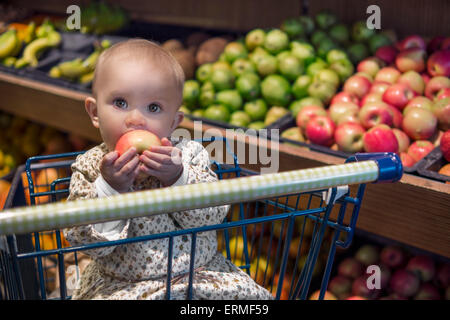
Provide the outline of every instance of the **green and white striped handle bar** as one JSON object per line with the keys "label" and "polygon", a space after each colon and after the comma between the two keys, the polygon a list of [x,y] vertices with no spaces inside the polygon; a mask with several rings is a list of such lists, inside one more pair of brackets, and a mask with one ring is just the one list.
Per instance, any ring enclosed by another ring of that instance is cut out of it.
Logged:
{"label": "green and white striped handle bar", "polygon": [[32,232],[65,228],[71,226],[82,225],[172,212],[248,201],[310,191],[325,189],[342,185],[366,183],[378,181],[381,171],[377,161],[373,160],[364,161],[277,173],[221,180],[216,182],[192,184],[123,194],[110,197],[54,203],[42,205],[16,208],[0,212],[0,234],[20,234]]}

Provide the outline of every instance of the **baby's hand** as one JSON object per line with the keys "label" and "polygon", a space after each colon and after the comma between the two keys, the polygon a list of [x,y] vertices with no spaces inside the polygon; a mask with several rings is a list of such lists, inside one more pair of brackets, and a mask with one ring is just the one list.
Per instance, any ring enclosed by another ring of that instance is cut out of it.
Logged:
{"label": "baby's hand", "polygon": [[161,146],[152,146],[150,151],[144,151],[140,158],[139,158],[142,163],[140,167],[140,171],[148,175],[154,176],[159,179],[164,187],[169,186],[176,182],[181,175],[183,170],[183,167],[181,159],[182,154],[180,149],[173,147],[171,143],[166,137],[161,140]]}
{"label": "baby's hand", "polygon": [[132,147],[120,156],[117,151],[110,152],[103,157],[100,166],[100,171],[104,179],[109,185],[120,193],[127,192],[133,183],[139,172],[139,158],[136,149]]}

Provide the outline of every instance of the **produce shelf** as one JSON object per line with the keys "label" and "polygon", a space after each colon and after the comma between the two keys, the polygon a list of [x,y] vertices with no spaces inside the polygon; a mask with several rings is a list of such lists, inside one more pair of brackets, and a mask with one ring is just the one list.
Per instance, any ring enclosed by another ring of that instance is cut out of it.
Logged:
{"label": "produce shelf", "polygon": [[[367,187],[365,200],[360,212],[357,227],[363,230],[413,246],[449,258],[450,256],[450,236],[448,232],[450,225],[450,185],[429,179],[420,177],[405,173],[400,182],[392,185],[371,185]],[[88,93],[77,91],[22,78],[18,76],[0,72],[0,94],[3,98],[0,102],[0,109],[64,131],[74,133],[96,142],[100,142],[100,136],[97,130],[91,124],[88,116],[84,109],[84,100]],[[345,162],[342,158],[286,144],[279,144],[279,171],[286,171],[320,166],[324,164],[339,164]],[[237,148],[240,144],[244,144],[246,150],[260,146],[260,137],[235,133],[232,148]],[[186,119],[179,125],[193,134],[196,128],[193,121]],[[218,133],[225,135],[227,130],[203,123],[201,128],[203,132],[213,129]],[[242,167],[252,170],[261,170],[261,164],[249,165],[243,164]],[[272,152],[276,152],[278,146],[268,142],[267,148]]]}

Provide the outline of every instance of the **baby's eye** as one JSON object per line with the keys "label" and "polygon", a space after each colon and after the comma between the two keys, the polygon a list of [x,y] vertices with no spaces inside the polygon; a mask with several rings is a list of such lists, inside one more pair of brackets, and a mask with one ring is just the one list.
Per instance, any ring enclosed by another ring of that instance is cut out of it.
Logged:
{"label": "baby's eye", "polygon": [[148,106],[148,110],[153,113],[155,112],[159,112],[161,108],[160,107],[158,104],[154,103],[153,103]]}
{"label": "baby's eye", "polygon": [[118,98],[120,99],[115,99],[113,102],[113,104],[119,108],[124,109],[128,107],[127,103],[124,99]]}

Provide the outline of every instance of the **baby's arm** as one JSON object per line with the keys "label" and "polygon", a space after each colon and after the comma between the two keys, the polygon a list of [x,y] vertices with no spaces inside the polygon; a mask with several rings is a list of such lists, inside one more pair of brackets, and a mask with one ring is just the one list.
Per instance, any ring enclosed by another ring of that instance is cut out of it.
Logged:
{"label": "baby's arm", "polygon": [[[126,238],[128,232],[129,220],[120,220],[103,223],[93,224],[80,226],[64,229],[64,234],[67,240],[74,246],[106,241],[117,240]],[[118,192],[110,188],[100,175],[97,179],[93,182],[86,178],[85,174],[77,169],[76,164],[73,169],[70,185],[70,193],[67,201],[95,198],[112,195]],[[107,255],[114,251],[115,247],[112,246],[85,251],[89,255],[99,257]]]}
{"label": "baby's arm", "polygon": [[[184,179],[184,183],[189,184],[207,182],[214,182],[218,180],[217,176],[214,171],[210,168],[210,160],[209,155],[205,148],[199,143],[191,141],[189,144],[188,152],[183,152],[183,159],[187,153],[189,157],[184,161],[184,169],[183,176],[180,180]],[[229,205],[189,210],[172,213],[172,217],[178,222],[181,227],[186,228],[190,228],[221,223],[226,215],[230,207]]]}

